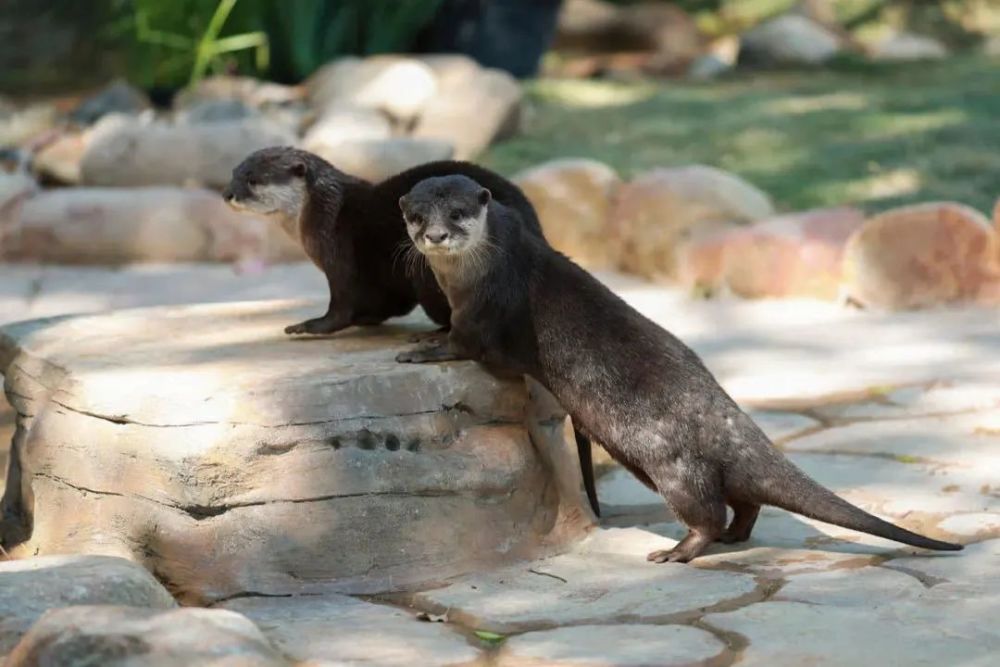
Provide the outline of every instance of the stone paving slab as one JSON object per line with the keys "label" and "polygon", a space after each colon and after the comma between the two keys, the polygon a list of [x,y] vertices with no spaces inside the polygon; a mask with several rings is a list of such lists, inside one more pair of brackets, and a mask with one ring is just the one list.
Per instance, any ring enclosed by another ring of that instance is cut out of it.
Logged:
{"label": "stone paving slab", "polygon": [[498,570],[461,577],[443,588],[418,593],[413,596],[415,606],[436,614],[443,614],[467,627],[501,633],[567,625],[666,621],[698,614],[706,607],[740,601],[759,595],[754,577],[742,574],[694,568],[676,564],[654,564],[646,561],[646,554],[654,549],[671,547],[674,542],[647,531],[633,529],[600,529],[567,554]]}
{"label": "stone paving slab", "polygon": [[392,607],[365,602],[345,596],[330,595],[292,598],[242,598],[223,603],[222,607],[242,614],[254,621],[277,648],[291,659],[310,665],[339,665],[391,667],[412,667],[418,665],[430,667],[454,667],[478,664],[483,653],[471,641],[447,624],[417,621],[414,614]]}
{"label": "stone paving slab", "polygon": [[721,659],[727,651],[724,643],[708,632],[696,628],[677,625],[643,625],[628,624],[609,626],[585,625],[523,634],[504,642],[496,667],[677,667],[710,664]]}

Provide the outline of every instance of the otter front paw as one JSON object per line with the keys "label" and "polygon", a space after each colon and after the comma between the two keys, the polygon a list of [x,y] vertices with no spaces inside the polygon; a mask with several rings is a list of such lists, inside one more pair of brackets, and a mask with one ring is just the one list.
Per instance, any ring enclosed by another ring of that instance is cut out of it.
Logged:
{"label": "otter front paw", "polygon": [[284,332],[289,335],[314,334],[312,335],[333,333],[343,328],[345,328],[336,321],[325,318],[315,318],[285,327]]}
{"label": "otter front paw", "polygon": [[440,344],[419,347],[399,353],[396,357],[396,361],[400,363],[428,363],[448,361],[462,359],[462,357],[451,350],[447,345]]}

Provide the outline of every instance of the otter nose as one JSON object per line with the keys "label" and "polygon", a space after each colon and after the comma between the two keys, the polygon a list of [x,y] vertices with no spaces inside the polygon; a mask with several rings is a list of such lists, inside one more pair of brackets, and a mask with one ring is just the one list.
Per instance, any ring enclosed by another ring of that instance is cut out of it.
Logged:
{"label": "otter nose", "polygon": [[223,190],[222,195],[223,199],[227,202],[233,201],[234,195],[232,191],[231,186],[228,186]]}
{"label": "otter nose", "polygon": [[427,242],[431,244],[439,244],[448,239],[449,235],[448,230],[434,230],[425,232],[424,237]]}

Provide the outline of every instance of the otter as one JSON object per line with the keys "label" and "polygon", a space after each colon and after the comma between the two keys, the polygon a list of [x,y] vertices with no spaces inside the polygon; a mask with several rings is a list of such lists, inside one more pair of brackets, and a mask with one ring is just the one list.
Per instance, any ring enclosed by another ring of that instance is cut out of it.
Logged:
{"label": "otter", "polygon": [[[468,358],[533,377],[556,397],[578,428],[601,445],[644,484],[660,494],[689,532],[673,549],[650,552],[648,560],[656,562],[687,562],[699,556],[711,542],[737,543],[748,540],[762,505],[771,505],[821,521],[927,549],[960,550],[962,546],[927,538],[882,520],[841,499],[794,466],[723,389],[697,355],[674,336],[638,312],[580,267],[523,229],[516,211],[493,198],[490,190],[469,177],[457,175],[426,179],[399,201],[413,245],[425,256],[452,306],[451,328],[445,343],[425,344],[397,356],[400,362],[420,363]],[[727,527],[727,504],[734,512]]]}
{"label": "otter", "polygon": [[[526,233],[544,242],[541,226],[532,204],[518,187],[500,175],[472,163],[453,161],[431,162],[406,170],[376,185],[348,175],[313,153],[289,147],[272,147],[253,152],[234,169],[230,184],[223,190],[223,198],[234,209],[275,218],[292,238],[301,243],[308,257],[325,274],[330,289],[329,307],[323,316],[285,327],[285,334],[331,334],[353,325],[364,326],[377,325],[389,318],[408,314],[419,302],[430,319],[442,327],[433,333],[444,333],[450,325],[451,309],[431,270],[410,243],[397,200],[426,177],[463,173],[490,187],[496,199],[516,210]],[[577,444],[586,495],[595,515],[600,516],[589,440],[577,432]]]}

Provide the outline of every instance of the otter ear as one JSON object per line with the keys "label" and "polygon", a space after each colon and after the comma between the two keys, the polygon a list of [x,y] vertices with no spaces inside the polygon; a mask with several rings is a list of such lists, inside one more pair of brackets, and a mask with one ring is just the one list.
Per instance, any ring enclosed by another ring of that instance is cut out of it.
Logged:
{"label": "otter ear", "polygon": [[289,172],[294,176],[298,178],[305,178],[307,174],[308,170],[307,166],[304,161],[299,160],[295,160],[289,167]]}
{"label": "otter ear", "polygon": [[406,195],[399,197],[398,203],[401,211],[405,213],[407,209],[407,205],[408,203]]}
{"label": "otter ear", "polygon": [[478,194],[478,200],[481,206],[485,206],[489,203],[492,197],[491,193],[487,188],[482,188]]}

